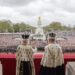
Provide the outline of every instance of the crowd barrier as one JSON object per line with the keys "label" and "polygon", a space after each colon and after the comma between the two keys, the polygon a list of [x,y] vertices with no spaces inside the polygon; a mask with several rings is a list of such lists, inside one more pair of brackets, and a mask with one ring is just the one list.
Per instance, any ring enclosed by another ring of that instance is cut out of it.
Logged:
{"label": "crowd barrier", "polygon": [[[4,75],[16,75],[16,58],[15,54],[7,54],[5,53],[3,54],[4,53],[0,54],[0,61],[2,62],[3,74]],[[36,75],[39,75],[40,69],[40,62],[43,55],[43,53],[36,53],[33,55],[34,59],[35,67]],[[75,61],[75,53],[65,53],[64,56],[64,60],[65,62],[64,69],[65,67],[67,63],[67,62],[71,61]]]}

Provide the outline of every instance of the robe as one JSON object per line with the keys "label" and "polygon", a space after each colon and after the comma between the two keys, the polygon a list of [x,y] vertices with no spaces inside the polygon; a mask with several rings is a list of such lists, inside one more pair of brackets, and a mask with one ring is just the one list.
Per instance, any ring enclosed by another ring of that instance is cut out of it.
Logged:
{"label": "robe", "polygon": [[[24,46],[24,45],[19,45],[16,51],[16,75],[23,75],[23,71],[27,69],[27,66],[24,65],[25,63],[28,65],[28,68],[31,67],[31,69],[29,69],[29,72],[31,72],[30,75],[35,75],[34,61],[33,61],[33,51],[32,51],[32,47],[29,45]],[[22,62],[24,62],[24,64]],[[27,61],[28,63],[26,63]],[[22,68],[24,68],[24,70]],[[25,67],[22,66],[25,66]],[[29,65],[28,65],[29,64]],[[26,68],[25,68],[26,67]]]}
{"label": "robe", "polygon": [[45,47],[45,51],[41,61],[41,64],[40,75],[64,75],[65,74],[64,71],[65,73],[64,69],[65,71],[64,64],[64,59],[62,49],[60,45],[55,43],[54,44],[50,44]]}

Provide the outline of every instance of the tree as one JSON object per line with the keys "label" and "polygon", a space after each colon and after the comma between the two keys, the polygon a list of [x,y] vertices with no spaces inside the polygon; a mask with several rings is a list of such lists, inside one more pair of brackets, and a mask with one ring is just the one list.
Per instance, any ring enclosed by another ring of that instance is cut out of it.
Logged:
{"label": "tree", "polygon": [[12,22],[8,20],[4,20],[0,21],[0,32],[12,32],[12,25],[11,27]]}
{"label": "tree", "polygon": [[13,25],[14,32],[19,32],[19,23],[17,23]]}
{"label": "tree", "polygon": [[0,32],[23,32],[27,31],[32,32],[30,31],[35,32],[35,27],[29,25],[23,22],[19,23],[13,23],[9,20],[1,20],[0,23]]}
{"label": "tree", "polygon": [[59,22],[53,22],[48,25],[49,26],[44,27],[45,32],[48,31],[49,31],[56,30],[54,31],[59,30],[63,30],[62,24]]}
{"label": "tree", "polygon": [[54,30],[62,30],[62,26],[60,22],[53,22],[50,24],[50,28]]}
{"label": "tree", "polygon": [[72,29],[74,32],[75,30],[75,24]]}

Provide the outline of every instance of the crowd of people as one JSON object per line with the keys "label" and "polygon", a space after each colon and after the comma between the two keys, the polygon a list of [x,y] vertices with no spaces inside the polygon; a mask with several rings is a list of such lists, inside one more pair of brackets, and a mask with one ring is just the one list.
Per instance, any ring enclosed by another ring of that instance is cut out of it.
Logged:
{"label": "crowd of people", "polygon": [[[11,52],[15,53],[16,51],[17,46],[21,43],[21,34],[19,33],[12,33],[14,34],[10,33],[6,34],[7,33],[1,33],[0,36],[0,52],[8,52],[6,53]],[[64,38],[62,39],[57,40],[57,44],[58,43],[62,46],[63,52],[74,52],[75,50],[75,36],[73,35],[74,36],[70,35],[65,36],[64,37],[62,33],[57,33],[57,34],[59,38],[59,35],[62,37]],[[34,40],[30,39],[32,40],[30,41],[32,46],[34,46],[32,47],[36,49],[34,50],[43,51],[44,51],[44,46],[48,45],[47,44],[47,40],[43,40],[39,39],[40,40],[32,39]],[[60,34],[61,34],[62,35],[60,35]]]}

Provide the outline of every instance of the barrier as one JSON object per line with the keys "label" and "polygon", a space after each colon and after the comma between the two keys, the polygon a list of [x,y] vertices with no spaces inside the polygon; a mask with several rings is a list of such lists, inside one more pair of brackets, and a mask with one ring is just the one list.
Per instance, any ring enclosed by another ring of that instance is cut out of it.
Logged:
{"label": "barrier", "polygon": [[[11,54],[1,53],[0,56],[0,60],[2,64],[2,67],[3,71],[2,69],[3,73],[2,71],[3,75],[16,75],[16,55],[15,54]],[[34,57],[35,68],[36,74],[37,75],[39,75],[40,69],[40,62],[43,55],[43,53],[41,52],[36,52],[38,53],[34,53],[33,57]],[[64,53],[64,61],[65,63],[64,67],[67,68],[65,67],[68,62],[74,62],[75,60],[75,53]],[[74,75],[75,75],[75,74],[74,73]]]}

